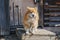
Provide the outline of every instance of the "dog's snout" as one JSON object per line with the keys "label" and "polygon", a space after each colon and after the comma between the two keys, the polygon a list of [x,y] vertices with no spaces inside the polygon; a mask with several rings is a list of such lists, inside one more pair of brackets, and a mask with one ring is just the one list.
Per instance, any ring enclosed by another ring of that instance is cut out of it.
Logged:
{"label": "dog's snout", "polygon": [[31,16],[34,17],[34,15]]}
{"label": "dog's snout", "polygon": [[31,13],[29,16],[29,17],[34,18],[35,15]]}

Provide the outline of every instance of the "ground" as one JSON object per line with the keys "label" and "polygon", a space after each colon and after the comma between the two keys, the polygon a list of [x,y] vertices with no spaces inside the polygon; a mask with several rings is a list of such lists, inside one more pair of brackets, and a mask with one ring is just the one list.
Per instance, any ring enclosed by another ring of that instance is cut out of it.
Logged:
{"label": "ground", "polygon": [[4,36],[6,37],[1,37],[0,40],[19,40],[17,36],[14,34],[15,35]]}
{"label": "ground", "polygon": [[[54,33],[52,33],[46,30],[40,29],[40,33],[38,35],[40,35],[40,34],[43,35],[43,36],[35,36],[34,34],[30,39],[32,39],[33,38],[34,40],[39,39],[40,40],[41,39],[41,40],[43,39],[43,40],[48,40],[48,39],[50,40],[50,39],[53,40],[55,38],[51,36],[49,38],[48,36],[44,36],[48,34],[54,35]],[[10,34],[9,36],[0,37],[0,40],[20,40],[19,38],[20,38],[20,35],[22,33],[22,29],[19,29],[19,31],[18,30],[16,34]],[[57,37],[57,40],[58,40],[58,38],[59,38],[59,40],[60,40],[60,34],[59,37]],[[37,34],[38,32],[34,33]],[[16,35],[16,34],[19,34],[19,35]],[[40,39],[39,39],[40,38]]]}
{"label": "ground", "polygon": [[[0,40],[21,40],[15,35],[8,35],[10,36],[1,37]],[[59,40],[60,40],[60,39],[59,38]]]}

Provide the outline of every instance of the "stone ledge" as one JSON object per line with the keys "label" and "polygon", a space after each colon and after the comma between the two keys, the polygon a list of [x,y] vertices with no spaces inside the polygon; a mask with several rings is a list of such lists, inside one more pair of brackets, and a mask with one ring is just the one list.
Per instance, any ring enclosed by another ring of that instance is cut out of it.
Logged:
{"label": "stone ledge", "polygon": [[[52,35],[52,36],[56,35],[56,33],[43,29],[37,29],[37,31],[35,31],[34,35]],[[20,31],[24,31],[24,29],[22,28],[17,28],[17,31],[22,32]]]}
{"label": "stone ledge", "polygon": [[36,35],[48,35],[55,36],[56,34],[50,31],[43,29],[37,29],[37,31],[33,34]]}
{"label": "stone ledge", "polygon": [[38,29],[32,36],[26,35],[25,37],[24,32],[23,30],[25,29],[17,29],[17,32],[16,33],[18,37],[22,40],[55,40],[56,36],[56,34],[50,31],[43,29]]}

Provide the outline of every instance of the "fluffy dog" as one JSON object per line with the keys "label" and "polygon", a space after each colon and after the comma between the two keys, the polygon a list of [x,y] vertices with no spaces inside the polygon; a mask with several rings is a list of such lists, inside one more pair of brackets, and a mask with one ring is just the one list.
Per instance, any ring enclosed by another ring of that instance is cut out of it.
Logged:
{"label": "fluffy dog", "polygon": [[39,15],[36,7],[32,8],[34,7],[27,7],[27,10],[24,16],[23,22],[24,28],[26,32],[26,34],[31,34],[35,33],[35,32],[37,29],[38,25]]}

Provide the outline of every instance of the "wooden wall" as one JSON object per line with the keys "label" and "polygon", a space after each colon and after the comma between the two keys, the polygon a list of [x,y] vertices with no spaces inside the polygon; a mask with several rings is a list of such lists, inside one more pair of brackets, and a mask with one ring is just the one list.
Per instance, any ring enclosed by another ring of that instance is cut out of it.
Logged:
{"label": "wooden wall", "polygon": [[[9,4],[10,3],[9,5],[10,9],[10,24],[13,25],[14,25],[14,21],[15,21],[15,25],[17,25],[18,23],[18,13],[16,11],[16,5],[20,6],[19,7],[19,24],[23,24],[22,23],[23,17],[26,11],[26,7],[28,6],[33,7],[37,6],[33,3],[33,0],[10,0]],[[14,17],[16,18],[13,18],[13,13],[14,11]],[[13,11],[13,6],[14,6],[14,10]],[[13,4],[14,2],[14,5]]]}

